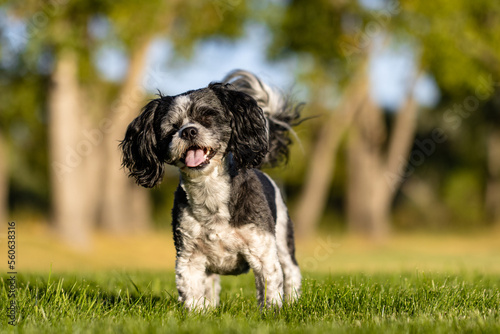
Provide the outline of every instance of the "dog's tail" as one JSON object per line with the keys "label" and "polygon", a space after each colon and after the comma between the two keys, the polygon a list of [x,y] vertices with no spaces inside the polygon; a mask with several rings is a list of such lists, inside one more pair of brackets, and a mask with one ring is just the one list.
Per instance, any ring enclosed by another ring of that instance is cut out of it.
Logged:
{"label": "dog's tail", "polygon": [[269,135],[269,150],[263,162],[263,165],[275,166],[281,162],[288,160],[289,152],[289,146],[292,141],[289,134],[292,134],[298,141],[298,138],[292,127],[299,124],[301,121],[300,112],[302,108],[302,104],[295,104],[284,94],[277,89],[269,86],[261,81],[257,76],[247,71],[240,70],[236,70],[229,73],[222,82],[231,84],[234,88],[251,96],[257,101],[258,105],[263,111],[267,120],[268,131]]}

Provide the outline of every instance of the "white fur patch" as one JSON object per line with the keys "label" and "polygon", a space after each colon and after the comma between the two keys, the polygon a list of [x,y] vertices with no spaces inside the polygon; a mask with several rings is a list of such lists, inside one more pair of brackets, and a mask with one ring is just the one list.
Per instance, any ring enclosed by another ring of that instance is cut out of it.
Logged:
{"label": "white fur patch", "polygon": [[174,101],[175,105],[174,104],[174,109],[181,111],[186,111],[191,103],[191,99],[190,99],[189,95],[183,95],[176,97]]}

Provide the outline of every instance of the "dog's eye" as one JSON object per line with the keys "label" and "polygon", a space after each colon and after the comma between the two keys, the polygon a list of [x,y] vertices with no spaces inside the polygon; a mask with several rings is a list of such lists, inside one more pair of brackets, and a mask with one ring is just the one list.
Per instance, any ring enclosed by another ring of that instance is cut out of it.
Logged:
{"label": "dog's eye", "polygon": [[172,123],[172,126],[171,124],[173,131],[175,131],[176,132],[180,130],[182,126],[182,123],[180,122],[175,122],[177,123]]}
{"label": "dog's eye", "polygon": [[211,126],[213,119],[217,114],[217,111],[216,111],[212,109],[205,109],[200,113],[199,122],[199,123],[206,127],[207,127]]}

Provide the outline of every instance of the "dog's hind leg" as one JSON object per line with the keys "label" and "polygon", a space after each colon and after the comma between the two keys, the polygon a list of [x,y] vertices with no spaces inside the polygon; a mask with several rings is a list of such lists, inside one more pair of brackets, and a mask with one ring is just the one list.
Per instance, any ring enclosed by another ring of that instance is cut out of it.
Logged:
{"label": "dog's hind leg", "polygon": [[293,301],[297,300],[300,295],[301,289],[301,275],[299,267],[295,257],[295,246],[293,224],[288,214],[286,206],[276,185],[275,186],[276,194],[277,217],[276,222],[276,241],[278,252],[279,261],[283,270],[284,280],[284,300]]}
{"label": "dog's hind leg", "polygon": [[299,298],[301,290],[301,275],[299,267],[295,257],[295,248],[293,234],[293,227],[291,219],[286,214],[286,218],[278,221],[276,228],[276,234],[279,260],[283,271],[284,279],[284,288],[285,300],[290,301],[294,301]]}
{"label": "dog's hind leg", "polygon": [[[301,275],[299,267],[295,257],[295,246],[293,224],[288,214],[287,208],[285,204],[279,188],[273,180],[268,176],[264,174],[268,181],[274,189],[273,195],[274,203],[270,204],[271,206],[275,205],[275,235],[277,251],[280,265],[283,272],[284,300],[292,301],[297,300],[300,295],[301,287]],[[264,185],[266,183],[261,181]]]}

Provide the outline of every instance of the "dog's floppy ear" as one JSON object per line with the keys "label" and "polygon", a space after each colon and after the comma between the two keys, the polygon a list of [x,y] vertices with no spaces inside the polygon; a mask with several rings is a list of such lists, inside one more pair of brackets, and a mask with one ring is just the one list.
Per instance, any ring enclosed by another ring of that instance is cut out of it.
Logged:
{"label": "dog's floppy ear", "polygon": [[120,144],[123,153],[122,166],[126,167],[129,171],[129,176],[134,177],[137,183],[144,187],[150,188],[161,182],[164,172],[164,164],[159,152],[157,144],[158,142],[155,131],[155,115],[161,100],[157,99],[148,103],[143,109],[140,115],[131,122],[128,127],[124,139]]}
{"label": "dog's floppy ear", "polygon": [[252,97],[245,93],[232,89],[231,85],[225,85],[218,83],[212,83],[209,86],[215,93],[231,119],[232,134],[228,146],[228,151],[232,152],[234,160],[237,164],[238,168],[252,168],[259,167],[263,161],[267,153],[269,148],[267,124],[263,111]]}

